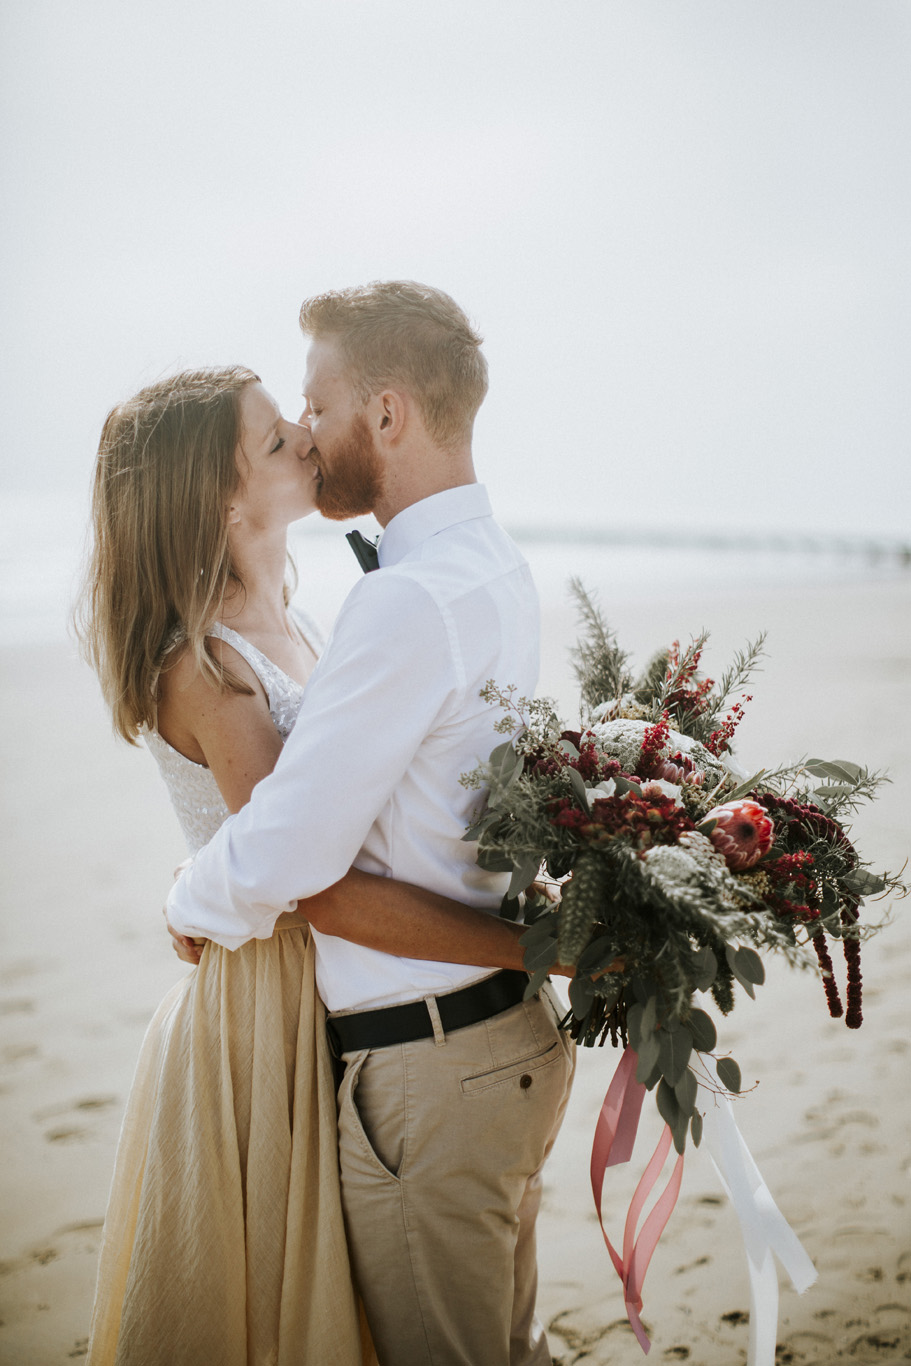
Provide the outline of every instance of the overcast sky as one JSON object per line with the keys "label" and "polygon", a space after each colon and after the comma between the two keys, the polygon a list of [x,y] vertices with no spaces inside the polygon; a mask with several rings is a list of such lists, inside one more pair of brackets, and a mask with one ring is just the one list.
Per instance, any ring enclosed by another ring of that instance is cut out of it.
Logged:
{"label": "overcast sky", "polygon": [[440,285],[462,303],[484,332],[493,385],[477,427],[477,463],[504,520],[615,526],[786,528],[902,534],[910,527],[911,329],[909,322],[911,4],[906,0],[402,0],[6,0],[3,9],[4,335],[2,485],[5,489],[84,489],[104,413],[116,399],[178,365],[239,360],[257,369],[289,415],[297,415],[304,350],[295,321],[301,297],[328,287],[402,275]]}

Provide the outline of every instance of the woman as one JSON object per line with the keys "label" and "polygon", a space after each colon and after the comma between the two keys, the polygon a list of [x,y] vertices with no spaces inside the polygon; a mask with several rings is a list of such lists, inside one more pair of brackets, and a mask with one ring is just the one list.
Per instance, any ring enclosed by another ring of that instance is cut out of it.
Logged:
{"label": "woman", "polygon": [[[209,943],[201,952],[198,970],[177,984],[158,1008],[144,1042],[123,1126],[104,1234],[88,1361],[166,1365],[265,1363],[351,1366],[373,1357],[362,1341],[339,1204],[334,1086],[304,918],[283,916],[271,941],[254,940],[233,953]],[[286,535],[288,524],[315,510],[307,430],[285,421],[253,371],[232,368],[184,373],[150,387],[111,412],[103,430],[96,469],[93,509],[95,542],[81,618],[81,635],[120,734],[133,743],[141,733],[160,766],[192,852],[201,846],[272,768],[297,715],[318,648],[316,630],[288,603]],[[420,956],[506,967],[522,966],[517,927],[432,895],[354,871],[326,895],[349,900],[373,927],[382,922],[387,949]]]}

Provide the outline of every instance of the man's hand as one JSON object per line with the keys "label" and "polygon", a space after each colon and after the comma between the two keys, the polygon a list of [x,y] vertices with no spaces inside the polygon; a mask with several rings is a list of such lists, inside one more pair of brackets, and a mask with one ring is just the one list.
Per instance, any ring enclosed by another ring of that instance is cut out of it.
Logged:
{"label": "man's hand", "polygon": [[[163,906],[162,911],[165,918],[167,928],[173,942],[172,946],[180,960],[194,966],[199,964],[203,948],[208,941],[204,939],[194,939],[179,933],[173,929],[167,919],[167,909]],[[176,866],[173,876],[175,881],[188,866],[192,863],[192,859],[188,858]]]}

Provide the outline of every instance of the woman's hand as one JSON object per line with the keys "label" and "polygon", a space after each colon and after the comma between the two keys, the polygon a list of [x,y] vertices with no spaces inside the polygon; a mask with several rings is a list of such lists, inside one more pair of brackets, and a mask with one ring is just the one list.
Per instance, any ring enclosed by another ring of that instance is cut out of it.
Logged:
{"label": "woman's hand", "polygon": [[[165,918],[167,928],[172,940],[172,946],[180,960],[194,966],[199,964],[203,948],[208,941],[204,939],[194,939],[179,933],[173,929],[167,919],[167,909],[163,906],[162,911]],[[192,862],[192,858],[187,858],[177,865],[173,874],[175,881]]]}

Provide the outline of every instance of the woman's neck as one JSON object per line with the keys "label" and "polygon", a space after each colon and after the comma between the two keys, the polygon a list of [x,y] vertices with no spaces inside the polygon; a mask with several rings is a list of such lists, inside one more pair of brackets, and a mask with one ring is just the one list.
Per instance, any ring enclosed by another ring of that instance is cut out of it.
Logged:
{"label": "woman's neck", "polygon": [[286,634],[289,630],[284,595],[284,588],[287,565],[287,544],[285,532],[272,536],[230,536],[230,548],[239,581],[232,580],[228,587],[219,616],[223,623],[242,633],[270,634],[275,633]]}

